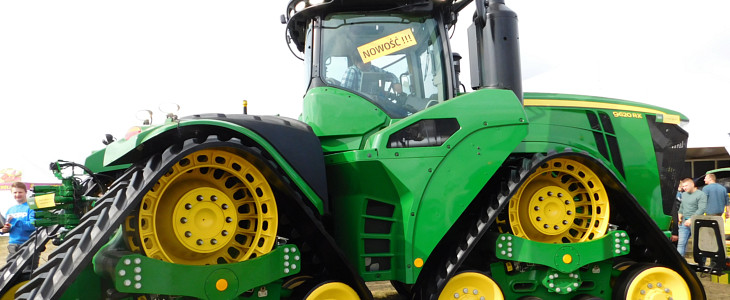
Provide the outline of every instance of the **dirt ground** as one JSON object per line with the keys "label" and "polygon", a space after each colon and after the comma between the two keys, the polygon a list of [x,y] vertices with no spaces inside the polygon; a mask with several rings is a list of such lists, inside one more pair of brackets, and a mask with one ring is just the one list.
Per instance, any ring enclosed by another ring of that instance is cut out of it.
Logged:
{"label": "dirt ground", "polygon": [[[700,276],[700,278],[707,294],[707,299],[716,300],[730,300],[730,285],[726,284],[712,283],[709,275]],[[392,287],[388,281],[381,281],[379,282],[372,282],[368,283],[368,287],[372,290],[376,299],[381,300],[399,300],[404,298],[399,297],[396,292]],[[4,266],[7,255],[7,236],[0,236],[0,266]],[[50,248],[42,254],[40,262],[42,264],[46,262],[48,255],[53,248],[54,247],[50,244],[46,247]]]}

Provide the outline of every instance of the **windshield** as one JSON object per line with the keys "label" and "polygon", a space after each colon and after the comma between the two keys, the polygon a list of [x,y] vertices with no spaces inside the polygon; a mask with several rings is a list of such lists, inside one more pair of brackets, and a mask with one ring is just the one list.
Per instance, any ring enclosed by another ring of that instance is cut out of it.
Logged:
{"label": "windshield", "polygon": [[433,18],[409,17],[398,15],[377,15],[335,14],[327,17],[323,23],[321,69],[322,78],[328,85],[335,86],[357,93],[380,107],[392,117],[401,118],[446,100],[447,87],[445,78],[443,52],[440,35],[436,22]]}

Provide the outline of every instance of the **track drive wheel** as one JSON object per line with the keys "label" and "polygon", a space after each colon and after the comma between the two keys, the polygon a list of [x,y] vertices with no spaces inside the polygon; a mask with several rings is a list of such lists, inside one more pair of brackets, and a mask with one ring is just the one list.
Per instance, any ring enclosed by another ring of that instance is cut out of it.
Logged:
{"label": "track drive wheel", "polygon": [[277,204],[269,181],[254,163],[256,156],[246,151],[229,148],[203,148],[181,157],[143,198],[135,220],[127,223],[126,231],[136,235],[132,239],[131,249],[141,248],[146,256],[174,263],[190,265],[221,264],[244,261],[270,252],[275,243],[278,225]]}
{"label": "track drive wheel", "polygon": [[668,268],[652,264],[636,264],[622,273],[616,282],[613,295],[613,299],[691,299],[691,292],[688,285],[682,277],[676,272]]}
{"label": "track drive wheel", "polygon": [[325,282],[313,288],[304,298],[306,300],[355,300],[360,299],[356,292],[349,286],[341,282]]}
{"label": "track drive wheel", "polygon": [[481,300],[488,299],[503,300],[504,296],[500,288],[494,280],[487,276],[481,273],[467,271],[457,274],[449,280],[439,296],[438,300],[449,300],[453,299],[468,300]]}
{"label": "track drive wheel", "polygon": [[10,300],[15,299],[15,295],[19,288],[29,282],[27,281],[22,281],[11,287],[6,293],[1,296],[0,295],[0,300]]}
{"label": "track drive wheel", "polygon": [[533,173],[527,178],[510,200],[508,212],[511,231],[517,236],[544,243],[573,243],[596,239],[601,237],[606,233],[609,219],[609,203],[607,193],[602,182],[595,172],[585,165],[575,160],[565,157],[560,157],[547,160]]}

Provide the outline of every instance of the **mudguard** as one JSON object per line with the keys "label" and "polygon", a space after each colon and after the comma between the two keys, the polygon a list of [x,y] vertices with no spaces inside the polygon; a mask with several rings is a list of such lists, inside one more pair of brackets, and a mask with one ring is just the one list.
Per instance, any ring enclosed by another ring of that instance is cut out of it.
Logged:
{"label": "mudguard", "polygon": [[103,169],[136,162],[154,152],[161,151],[168,145],[188,138],[202,135],[213,134],[226,138],[236,137],[252,145],[259,145],[265,152],[265,156],[276,162],[288,176],[312,202],[321,215],[328,209],[327,201],[328,197],[323,155],[319,140],[307,124],[293,119],[277,116],[261,116],[234,114],[201,114],[186,117],[161,125],[144,128],[140,133],[112,143],[105,149],[95,153],[87,159],[86,165],[93,170]]}

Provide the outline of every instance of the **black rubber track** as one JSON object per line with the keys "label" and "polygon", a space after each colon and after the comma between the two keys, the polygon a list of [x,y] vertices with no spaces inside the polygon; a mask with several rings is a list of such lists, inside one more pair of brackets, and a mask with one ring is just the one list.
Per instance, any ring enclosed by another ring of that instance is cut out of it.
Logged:
{"label": "black rubber track", "polygon": [[[198,150],[216,147],[223,147],[243,149],[250,153],[257,153],[261,150],[243,145],[240,140],[233,138],[223,141],[216,136],[209,136],[205,138],[192,138],[170,146],[164,152],[153,154],[144,165],[134,165],[115,181],[105,195],[101,197],[96,206],[82,217],[81,224],[67,234],[65,242],[52,253],[48,262],[34,272],[31,281],[20,289],[16,294],[18,299],[59,299],[81,271],[87,267],[96,253],[105,245],[127,216],[139,206],[144,194],[175,164],[183,157]],[[362,280],[335,245],[334,240],[325,230],[321,223],[298,192],[289,190],[283,198],[284,204],[280,205],[293,223],[297,224],[299,233],[304,241],[309,241],[309,245],[321,260],[330,278],[341,281],[353,287],[363,299],[370,299],[372,296]],[[291,182],[281,175],[278,179],[286,186],[294,186]],[[277,173],[274,166],[267,171]]]}
{"label": "black rubber track", "polygon": [[36,253],[40,254],[48,241],[52,238],[61,227],[55,225],[47,228],[39,228],[31,235],[27,241],[20,246],[19,251],[8,257],[8,263],[0,269],[0,295],[6,294],[9,289],[25,279],[24,276],[30,275],[23,271],[30,265],[31,259]]}
{"label": "black rubber track", "polygon": [[[599,172],[602,181],[606,186],[612,206],[611,220],[619,222],[619,229],[626,230],[632,238],[630,257],[637,262],[660,263],[678,272],[689,285],[693,299],[706,299],[705,293],[696,275],[679,255],[663,233],[633,196],[627,192],[627,188],[604,166],[586,154],[574,152],[568,149],[560,153],[551,152],[546,155],[536,154],[530,159],[517,160],[511,165],[505,166],[501,171],[502,183],[490,182],[487,187],[486,195],[469,206],[431,256],[414,286],[412,299],[425,300],[436,300],[450,278],[457,274],[462,264],[482,238],[518,188],[543,162],[554,158],[568,156],[596,170],[602,169],[606,172]],[[620,211],[621,217],[615,218],[613,214]],[[494,195],[494,191],[500,191],[498,195]]]}

